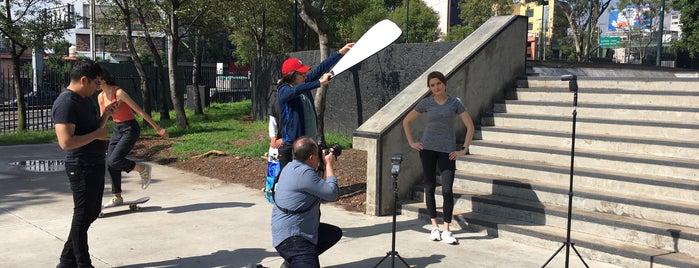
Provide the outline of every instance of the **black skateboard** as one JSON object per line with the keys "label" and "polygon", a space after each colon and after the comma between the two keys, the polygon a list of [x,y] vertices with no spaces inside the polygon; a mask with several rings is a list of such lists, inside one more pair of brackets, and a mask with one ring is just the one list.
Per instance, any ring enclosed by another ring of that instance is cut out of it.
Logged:
{"label": "black skateboard", "polygon": [[136,200],[125,201],[121,204],[118,205],[102,206],[102,211],[99,216],[101,217],[104,215],[104,211],[105,209],[119,207],[124,206],[128,206],[131,211],[136,211],[141,209],[142,208],[138,205],[149,201],[150,197],[143,197]]}

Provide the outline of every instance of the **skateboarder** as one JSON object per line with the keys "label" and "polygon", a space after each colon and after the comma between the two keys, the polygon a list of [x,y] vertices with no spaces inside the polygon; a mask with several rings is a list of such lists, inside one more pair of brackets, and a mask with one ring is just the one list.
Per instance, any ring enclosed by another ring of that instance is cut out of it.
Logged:
{"label": "skateboarder", "polygon": [[141,186],[143,190],[149,186],[151,178],[151,168],[149,165],[135,162],[126,158],[134,146],[140,135],[140,126],[135,118],[134,111],[147,121],[156,131],[162,138],[168,138],[169,134],[165,129],[161,127],[146,113],[141,108],[125,91],[117,86],[114,79],[107,69],[103,69],[101,79],[101,87],[102,91],[98,96],[98,102],[102,112],[108,104],[117,102],[121,104],[112,116],[114,122],[112,134],[109,144],[107,158],[108,169],[112,183],[112,192],[114,196],[104,207],[120,205],[123,203],[121,184],[122,178],[121,172],[124,171],[128,173],[133,170],[139,173],[141,180]]}

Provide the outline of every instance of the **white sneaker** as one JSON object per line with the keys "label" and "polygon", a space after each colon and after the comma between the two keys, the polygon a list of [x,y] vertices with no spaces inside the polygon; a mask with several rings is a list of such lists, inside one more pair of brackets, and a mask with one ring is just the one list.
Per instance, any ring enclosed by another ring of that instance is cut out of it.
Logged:
{"label": "white sneaker", "polygon": [[430,238],[431,241],[437,241],[441,240],[440,232],[438,228],[437,227],[433,227],[431,231]]}
{"label": "white sneaker", "polygon": [[458,244],[458,240],[454,237],[453,236],[452,232],[448,231],[444,231],[441,235],[441,238],[445,243],[454,245],[457,244]]}
{"label": "white sneaker", "polygon": [[110,201],[110,202],[103,204],[103,207],[110,207],[117,206],[123,204],[123,199],[122,197],[118,197],[114,196]]}
{"label": "white sneaker", "polygon": [[150,165],[145,164],[141,164],[144,166],[144,170],[139,173],[141,180],[141,185],[142,189],[147,189],[151,181],[151,169]]}

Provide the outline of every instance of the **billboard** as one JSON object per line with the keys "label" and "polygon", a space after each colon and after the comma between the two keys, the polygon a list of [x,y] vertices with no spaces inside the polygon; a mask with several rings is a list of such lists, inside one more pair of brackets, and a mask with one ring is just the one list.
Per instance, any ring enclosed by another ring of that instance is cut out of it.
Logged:
{"label": "billboard", "polygon": [[639,28],[646,30],[650,28],[651,18],[645,16],[648,16],[650,11],[650,7],[646,5],[639,8],[635,6],[628,6],[621,10],[614,9],[609,12],[608,27],[608,31],[628,31],[635,28]]}

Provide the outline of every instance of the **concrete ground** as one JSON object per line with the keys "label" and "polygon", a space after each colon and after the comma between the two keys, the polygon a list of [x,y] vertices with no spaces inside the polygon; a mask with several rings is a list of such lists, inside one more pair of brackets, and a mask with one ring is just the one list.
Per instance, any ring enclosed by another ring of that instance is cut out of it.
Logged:
{"label": "concrete ground", "polygon": [[[153,183],[146,191],[140,189],[137,176],[133,173],[125,175],[123,186],[125,199],[129,200],[147,196],[152,197],[140,211],[130,212],[127,207],[111,208],[93,224],[89,232],[90,253],[95,267],[242,267],[251,264],[261,264],[265,267],[279,267],[283,261],[271,245],[270,216],[272,207],[259,191],[186,172],[169,167],[153,164]],[[40,162],[28,162],[29,166],[37,163],[39,170],[27,171],[13,162],[32,160],[62,160],[64,154],[56,144],[0,146],[0,232],[2,239],[0,246],[0,267],[55,267],[63,244],[67,236],[72,213],[72,200],[65,172],[51,170],[58,166]],[[428,222],[398,215],[397,219],[396,252],[412,267],[540,267],[554,252],[550,250],[491,237],[484,233],[461,230],[454,231],[461,244],[453,245],[428,240]],[[374,267],[391,249],[392,217],[376,217],[350,212],[326,203],[322,208],[322,220],[340,227],[344,230],[344,236],[340,242],[321,256],[320,260],[322,267]],[[549,267],[564,267],[565,250],[555,256]],[[570,267],[584,267],[571,250]],[[591,267],[617,267],[585,259]],[[393,267],[389,256],[379,267]],[[104,201],[110,198],[110,188],[107,182]],[[405,267],[397,257],[395,267]],[[261,187],[264,180],[263,174],[259,174]]]}

